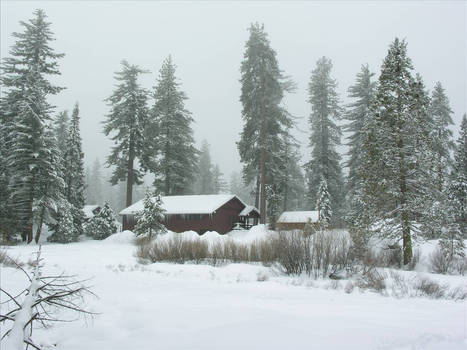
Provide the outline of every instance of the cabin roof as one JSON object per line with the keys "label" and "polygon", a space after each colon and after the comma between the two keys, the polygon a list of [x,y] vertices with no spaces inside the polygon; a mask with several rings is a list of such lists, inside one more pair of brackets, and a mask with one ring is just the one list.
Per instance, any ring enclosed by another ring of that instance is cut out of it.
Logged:
{"label": "cabin roof", "polygon": [[248,205],[240,212],[239,216],[248,216],[251,212],[256,211],[259,215],[259,210],[254,206]]}
{"label": "cabin roof", "polygon": [[[171,196],[165,196],[161,197],[162,205],[166,215],[179,214],[211,214],[228,202],[234,198],[237,198],[246,208],[246,204],[235,195],[227,194],[221,194],[217,195],[193,195]],[[122,210],[119,214],[122,215],[133,215],[143,210],[144,206],[144,199],[143,199]]]}
{"label": "cabin roof", "polygon": [[93,218],[95,216],[94,211],[95,210],[100,207],[97,205],[86,205],[83,207],[83,211],[86,218]]}
{"label": "cabin roof", "polygon": [[318,222],[319,217],[318,216],[318,211],[287,211],[282,213],[277,221],[277,223],[304,223],[308,222],[308,220],[311,222]]}

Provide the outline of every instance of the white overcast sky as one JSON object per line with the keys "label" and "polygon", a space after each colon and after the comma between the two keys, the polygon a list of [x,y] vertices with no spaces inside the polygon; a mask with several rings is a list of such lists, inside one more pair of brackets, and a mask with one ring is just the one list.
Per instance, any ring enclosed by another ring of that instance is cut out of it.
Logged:
{"label": "white overcast sky", "polygon": [[213,2],[103,1],[9,1],[1,0],[1,56],[6,57],[13,42],[11,32],[22,31],[18,21],[30,19],[35,8],[44,8],[57,40],[52,44],[56,51],[67,54],[60,62],[61,75],[56,81],[67,89],[51,100],[59,109],[72,109],[74,102],[79,100],[82,120],[81,128],[86,162],[91,163],[98,156],[102,163],[108,155],[111,143],[102,133],[101,122],[109,109],[103,100],[112,93],[114,86],[113,73],[120,69],[120,62],[123,58],[152,72],[140,80],[145,88],[153,87],[158,71],[164,59],[170,54],[177,66],[177,75],[189,99],[186,103],[195,120],[194,129],[197,145],[205,138],[211,145],[212,158],[227,176],[233,171],[241,170],[236,146],[242,126],[241,116],[239,70],[250,23],[257,21],[264,24],[272,46],[276,51],[281,69],[295,81],[298,88],[296,93],[287,97],[285,103],[291,113],[302,118],[298,123],[303,132],[297,132],[297,138],[303,142],[302,152],[307,159],[308,124],[307,120],[310,110],[306,90],[311,71],[321,56],[332,58],[334,66],[332,74],[338,81],[342,102],[347,103],[347,92],[362,64],[368,63],[372,71],[377,73],[390,43],[396,36],[408,40],[408,54],[412,59],[416,71],[421,73],[428,89],[432,89],[436,81],[441,81],[450,99],[457,131],[462,114],[467,111],[467,57],[467,7],[465,1],[381,2],[330,1],[326,2],[308,1]]}

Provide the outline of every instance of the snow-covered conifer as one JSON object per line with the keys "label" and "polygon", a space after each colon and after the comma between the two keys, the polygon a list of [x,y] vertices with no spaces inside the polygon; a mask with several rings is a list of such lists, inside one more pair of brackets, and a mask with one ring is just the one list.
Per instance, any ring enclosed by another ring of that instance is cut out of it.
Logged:
{"label": "snow-covered conifer", "polygon": [[329,193],[326,178],[322,177],[319,187],[318,191],[316,207],[318,211],[319,215],[319,222],[322,228],[326,228],[330,225],[332,217],[333,212],[332,211],[330,194]]}
{"label": "snow-covered conifer", "polygon": [[164,211],[162,207],[162,202],[160,194],[152,193],[148,191],[146,194],[144,201],[144,208],[142,212],[136,215],[137,225],[136,223],[135,231],[136,235],[143,236],[151,238],[155,235],[166,232],[167,230],[163,223],[164,223]]}
{"label": "snow-covered conifer", "polygon": [[208,142],[205,139],[202,144],[198,159],[197,171],[197,177],[195,185],[195,192],[198,194],[214,194],[213,171],[213,167],[211,162],[209,146]]}
{"label": "snow-covered conifer", "polygon": [[67,200],[62,200],[59,206],[55,215],[55,222],[49,225],[53,233],[46,239],[51,242],[64,243],[68,243],[77,241],[80,232],[76,229],[73,218],[73,207]]}
{"label": "snow-covered conifer", "polygon": [[9,186],[11,207],[17,220],[21,226],[23,240],[30,242],[33,238],[32,226],[36,217],[41,221],[37,223],[36,240],[39,239],[42,221],[56,205],[57,198],[57,188],[62,182],[60,177],[59,162],[56,158],[57,150],[51,124],[51,113],[54,107],[48,103],[47,96],[59,93],[63,88],[54,85],[47,80],[49,76],[59,75],[57,59],[64,55],[55,53],[49,45],[54,38],[43,10],[36,10],[32,19],[27,22],[21,22],[25,32],[12,34],[17,40],[10,50],[11,57],[4,58],[2,68],[1,83],[4,89],[1,106],[2,126],[8,135],[4,143],[9,152],[6,161],[10,173]]}
{"label": "snow-covered conifer", "polygon": [[282,136],[293,124],[291,116],[281,105],[284,94],[293,90],[293,85],[283,74],[279,67],[275,52],[272,48],[262,25],[255,23],[249,27],[250,36],[245,46],[244,59],[241,64],[241,90],[242,116],[244,123],[238,147],[243,167],[243,177],[246,183],[256,185],[256,196],[255,205],[260,208],[261,217],[260,222],[265,224],[266,214],[266,185],[278,188],[271,173],[279,169],[283,160],[279,156],[280,151],[283,147]]}
{"label": "snow-covered conifer", "polygon": [[185,107],[186,94],[180,90],[180,84],[175,74],[176,67],[170,55],[164,62],[159,72],[159,76],[154,91],[154,104],[151,109],[150,120],[148,124],[147,133],[151,135],[151,140],[148,140],[148,145],[146,157],[146,166],[155,176],[154,187],[165,195],[175,195],[186,194],[192,191],[196,173],[198,152],[194,146],[194,142],[192,126],[193,120],[191,114]]}
{"label": "snow-covered conifer", "polygon": [[217,194],[225,192],[227,188],[227,184],[225,180],[218,164],[214,164],[212,171],[213,185],[213,194]]}
{"label": "snow-covered conifer", "polygon": [[428,112],[429,101],[420,77],[414,80],[412,63],[407,54],[407,43],[396,38],[390,47],[381,69],[375,102],[372,109],[373,117],[365,124],[365,134],[362,150],[363,157],[360,172],[363,188],[359,195],[362,205],[365,226],[378,231],[381,236],[403,240],[403,264],[408,264],[412,259],[412,237],[420,223],[429,193],[426,187],[427,179],[427,156],[432,148],[429,132],[431,123]]}
{"label": "snow-covered conifer", "polygon": [[340,143],[341,129],[335,122],[341,117],[342,109],[339,105],[339,99],[337,93],[337,82],[331,76],[332,63],[328,58],[323,57],[317,61],[316,67],[312,72],[311,79],[309,85],[309,100],[312,110],[309,121],[311,126],[310,146],[311,148],[311,159],[305,166],[307,174],[308,190],[308,198],[310,205],[315,206],[318,201],[318,190],[323,177],[326,181],[330,199],[330,204],[334,212],[333,221],[337,221],[341,219],[341,210],[344,198],[343,193],[344,189],[343,176],[340,162],[341,158],[335,149]]}
{"label": "snow-covered conifer", "polygon": [[140,74],[146,73],[146,71],[135,65],[131,65],[126,61],[121,61],[122,70],[115,73],[115,79],[118,83],[116,89],[106,101],[110,104],[111,109],[104,123],[104,131],[105,135],[113,134],[111,138],[115,144],[107,161],[108,166],[114,166],[111,182],[114,186],[120,181],[126,181],[126,206],[130,206],[132,202],[133,184],[142,184],[142,175],[136,166],[135,161],[140,160],[142,156],[144,147],[144,131],[148,116],[147,105],[147,91],[140,86],[137,80]]}
{"label": "snow-covered conifer", "polygon": [[113,234],[117,232],[117,228],[115,219],[115,215],[110,205],[106,202],[98,214],[93,217],[85,227],[85,234],[95,239],[100,240],[104,239]]}

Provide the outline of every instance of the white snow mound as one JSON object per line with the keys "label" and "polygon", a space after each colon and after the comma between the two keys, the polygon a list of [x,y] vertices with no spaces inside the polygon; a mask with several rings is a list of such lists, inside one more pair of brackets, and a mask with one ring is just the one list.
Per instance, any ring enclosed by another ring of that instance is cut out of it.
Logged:
{"label": "white snow mound", "polygon": [[132,231],[126,230],[125,231],[119,232],[111,235],[102,241],[103,243],[107,243],[116,244],[114,243],[120,244],[124,244],[133,243],[135,239],[135,235]]}

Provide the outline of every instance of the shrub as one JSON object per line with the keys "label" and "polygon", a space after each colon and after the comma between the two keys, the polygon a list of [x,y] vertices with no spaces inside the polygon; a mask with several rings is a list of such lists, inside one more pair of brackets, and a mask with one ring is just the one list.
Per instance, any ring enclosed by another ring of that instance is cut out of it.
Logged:
{"label": "shrub", "polygon": [[429,260],[432,272],[437,273],[445,274],[449,272],[451,265],[452,261],[446,257],[446,256],[440,248],[439,245],[432,253],[430,256]]}
{"label": "shrub", "polygon": [[418,278],[418,279],[414,285],[416,291],[418,296],[425,296],[436,299],[443,298],[448,290],[448,285],[441,285],[437,282],[425,277]]}
{"label": "shrub", "polygon": [[357,280],[357,284],[360,289],[369,289],[378,292],[383,292],[386,288],[386,281],[387,276],[384,272],[380,272],[375,268],[371,267],[363,271],[361,275]]}

